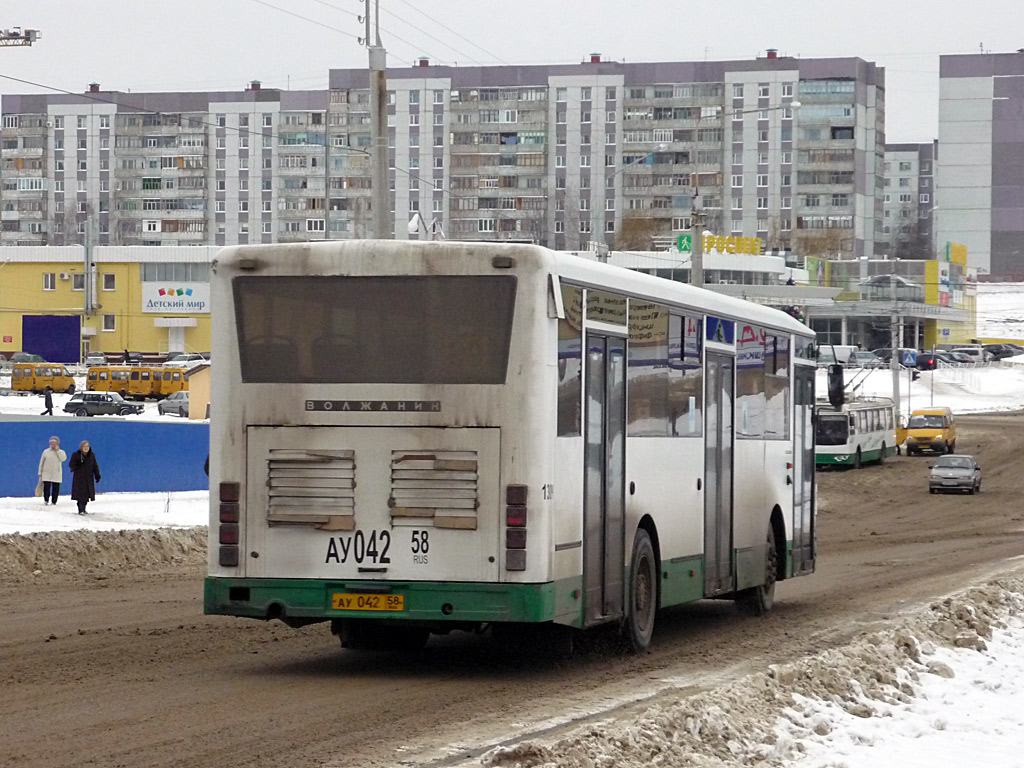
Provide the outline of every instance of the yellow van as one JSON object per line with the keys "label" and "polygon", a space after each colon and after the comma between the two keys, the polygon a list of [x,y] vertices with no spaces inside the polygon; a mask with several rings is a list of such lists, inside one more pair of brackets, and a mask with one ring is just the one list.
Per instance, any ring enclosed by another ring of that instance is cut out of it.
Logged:
{"label": "yellow van", "polygon": [[66,367],[58,363],[16,363],[12,369],[12,390],[39,393],[49,386],[55,391],[61,392],[74,393],[76,385],[72,376]]}
{"label": "yellow van", "polygon": [[165,397],[179,391],[187,391],[189,387],[184,368],[177,368],[163,367],[162,369],[154,368],[154,377],[156,381],[154,385],[155,390],[157,388],[156,383],[159,383],[159,397]]}
{"label": "yellow van", "polygon": [[129,387],[129,374],[132,369],[127,366],[93,366],[88,369],[87,376],[87,391],[118,392],[123,398],[127,398]]}
{"label": "yellow van", "polygon": [[917,409],[912,412],[907,424],[906,446],[908,455],[913,455],[926,450],[942,453],[954,453],[956,448],[957,431],[953,414],[950,408],[946,407]]}
{"label": "yellow van", "polygon": [[154,382],[153,374],[154,369],[147,366],[130,366],[130,371],[128,385],[129,395],[137,400],[143,400],[148,397],[159,397],[159,391],[154,389],[154,384],[159,385],[159,381]]}

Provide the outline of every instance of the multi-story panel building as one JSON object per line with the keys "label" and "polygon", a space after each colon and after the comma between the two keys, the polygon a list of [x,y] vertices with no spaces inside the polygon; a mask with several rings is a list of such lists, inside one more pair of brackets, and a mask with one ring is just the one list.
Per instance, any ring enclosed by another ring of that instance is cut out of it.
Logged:
{"label": "multi-story panel building", "polygon": [[[583,249],[596,244],[640,250],[690,228],[695,212],[715,234],[763,238],[768,248],[846,259],[873,255],[881,223],[881,175],[884,140],[884,70],[860,59],[793,59],[770,53],[752,61],[636,63],[603,62],[597,53],[579,65],[464,67],[418,66],[388,70],[392,211],[395,237],[433,236],[431,230],[459,239],[534,241],[556,248]],[[372,236],[369,96],[366,70],[330,70],[328,92],[263,91],[256,83],[242,93],[148,94],[99,93],[82,96],[9,96],[3,98],[4,225],[0,243],[79,242],[89,222],[99,243],[236,243]],[[45,127],[58,116],[84,123],[73,177],[67,165],[69,130]]]}
{"label": "multi-story panel building", "polygon": [[902,259],[923,259],[934,258],[936,245],[934,240],[933,214],[936,209],[934,182],[938,146],[936,142],[918,143],[887,144],[885,150],[882,236],[875,250],[880,254]]}
{"label": "multi-story panel building", "polygon": [[950,55],[940,57],[939,143],[943,152],[937,178],[938,210],[937,239],[940,248],[948,241],[967,245],[969,265],[980,268],[993,280],[1024,280],[1024,104],[1024,52],[1013,53]]}

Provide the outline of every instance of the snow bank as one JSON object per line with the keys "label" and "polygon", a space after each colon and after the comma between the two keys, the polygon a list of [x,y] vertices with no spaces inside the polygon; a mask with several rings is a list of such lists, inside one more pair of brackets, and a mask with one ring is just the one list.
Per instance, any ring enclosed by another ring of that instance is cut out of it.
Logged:
{"label": "snow bank", "polygon": [[[528,742],[491,751],[483,758],[483,765],[510,768],[644,768],[651,766],[693,766],[699,768],[734,766],[848,766],[849,762],[836,760],[836,750],[882,738],[894,729],[894,715],[901,714],[900,724],[908,722],[905,714],[956,676],[956,669],[967,666],[965,654],[984,655],[998,630],[1008,629],[1024,645],[1024,579],[1016,576],[942,600],[886,631],[872,634],[846,647],[768,669],[737,682],[666,705],[653,706],[631,724],[608,722],[592,725],[554,743]],[[941,714],[912,720],[916,736],[947,729],[951,710],[947,702]],[[1001,656],[1016,658],[1020,648]],[[994,657],[986,657],[982,663],[994,663]]]}
{"label": "snow bank", "polygon": [[8,583],[45,579],[49,580],[78,579],[84,576],[104,576],[124,570],[158,571],[170,567],[205,567],[207,546],[207,527],[201,526],[192,528],[171,528],[109,531],[79,530],[0,535],[0,581]]}

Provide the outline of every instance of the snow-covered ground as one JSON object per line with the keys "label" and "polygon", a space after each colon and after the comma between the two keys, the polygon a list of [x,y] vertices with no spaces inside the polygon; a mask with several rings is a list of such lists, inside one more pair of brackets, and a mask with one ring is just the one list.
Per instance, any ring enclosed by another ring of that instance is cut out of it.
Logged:
{"label": "snow-covered ground", "polygon": [[[0,415],[39,415],[44,409],[42,395],[10,392],[10,375],[0,375]],[[156,400],[146,399],[144,403],[144,410],[142,414],[115,418],[132,420],[179,419],[176,415],[159,415]],[[76,418],[72,414],[62,411],[65,404],[72,395],[54,392],[53,397],[53,417]],[[85,376],[75,376],[77,391],[85,391]],[[99,415],[91,418],[105,418]]]}
{"label": "snow-covered ground", "polygon": [[982,283],[978,285],[977,306],[977,338],[1019,339],[1024,341],[1024,283]]}
{"label": "snow-covered ground", "polygon": [[[910,372],[904,370],[898,374],[900,413],[908,414],[917,408],[948,406],[956,413],[1003,412],[1024,410],[1024,359],[1018,357],[983,366],[955,368],[941,367],[931,371],[921,371],[918,379],[914,382]],[[893,397],[893,373],[888,369],[845,369],[844,374],[847,393],[863,396]],[[824,398],[827,393],[827,370],[819,367],[816,385],[817,397]]]}
{"label": "snow-covered ground", "polygon": [[1024,677],[1024,580],[1019,577],[951,597],[894,623],[893,629],[869,635],[845,647],[782,665],[717,688],[678,699],[662,698],[637,718],[600,720],[583,725],[567,736],[543,738],[493,750],[484,757],[483,764],[505,768],[608,768],[774,766],[802,768],[888,768],[899,765],[938,768],[983,765],[998,768],[1024,767],[1024,689],[1018,684]]}
{"label": "snow-covered ground", "polygon": [[97,487],[97,498],[87,506],[88,515],[77,515],[77,503],[69,498],[70,483],[62,483],[62,493],[56,505],[43,503],[40,497],[14,497],[0,498],[0,534],[25,534],[49,531],[88,530],[97,531],[189,527],[207,525],[209,516],[208,491],[198,491],[163,493],[102,493],[102,481]]}

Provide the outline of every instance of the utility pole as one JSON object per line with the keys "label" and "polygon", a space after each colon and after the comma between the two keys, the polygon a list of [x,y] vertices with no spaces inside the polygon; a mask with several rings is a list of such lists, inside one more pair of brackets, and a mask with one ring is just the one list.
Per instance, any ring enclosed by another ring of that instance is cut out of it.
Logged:
{"label": "utility pole", "polygon": [[41,31],[33,29],[25,29],[23,32],[20,27],[15,27],[9,30],[5,29],[0,29],[0,47],[29,46],[41,38]]}
{"label": "utility pole", "polygon": [[900,342],[899,316],[896,289],[895,276],[894,274],[890,276],[890,286],[893,292],[893,304],[891,316],[891,343],[892,347],[890,364],[892,376],[893,394],[893,402],[897,410],[897,416],[902,413],[899,384],[899,371],[900,365],[898,357]]}
{"label": "utility pole", "polygon": [[365,43],[369,51],[369,77],[371,120],[372,176],[372,212],[374,237],[378,239],[393,239],[393,229],[390,225],[390,191],[389,184],[386,61],[386,51],[381,43],[379,21],[379,0],[375,0],[374,37],[372,43],[370,35],[370,0],[364,0]]}
{"label": "utility pole", "polygon": [[704,216],[702,212],[693,211],[691,218],[691,230],[693,232],[692,242],[690,284],[698,287],[704,287],[703,264],[704,236]]}

